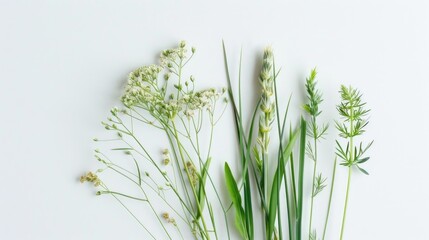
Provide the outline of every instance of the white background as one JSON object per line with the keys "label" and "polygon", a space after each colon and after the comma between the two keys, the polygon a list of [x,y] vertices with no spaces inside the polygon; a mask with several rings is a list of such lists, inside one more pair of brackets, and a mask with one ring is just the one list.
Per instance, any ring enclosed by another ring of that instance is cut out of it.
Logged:
{"label": "white background", "polygon": [[[160,50],[172,47],[182,38],[197,47],[197,54],[190,68],[201,86],[226,86],[220,40],[225,39],[229,52],[233,74],[237,73],[239,50],[243,46],[246,112],[250,111],[258,85],[254,78],[263,47],[270,44],[275,50],[277,65],[282,67],[280,88],[283,107],[289,95],[293,93],[291,118],[296,124],[304,100],[303,83],[311,68],[317,66],[319,85],[324,94],[322,121],[331,122],[330,134],[322,144],[321,170],[329,177],[333,155],[335,134],[332,121],[338,117],[334,107],[339,99],[337,92],[340,84],[352,85],[360,89],[372,110],[368,130],[362,141],[375,140],[366,168],[370,177],[354,171],[345,236],[351,240],[374,239],[429,239],[427,228],[429,211],[428,174],[428,129],[429,5],[428,1],[285,1],[258,3],[227,1],[196,2],[137,1],[0,1],[0,101],[1,105],[0,150],[1,169],[0,178],[0,239],[146,239],[146,234],[114,200],[108,196],[94,197],[94,188],[78,183],[78,176],[99,166],[92,156],[95,145],[90,139],[105,133],[99,122],[107,117],[111,107],[117,105],[127,74],[138,66],[155,63]],[[234,130],[230,108],[219,126],[215,139],[213,174],[222,187],[221,173],[223,161],[235,162]],[[339,166],[328,239],[338,239],[347,170]],[[326,190],[317,201],[315,225],[321,233],[327,195]],[[156,233],[154,222],[150,216],[144,219]],[[157,142],[157,138],[151,136],[151,141]]]}

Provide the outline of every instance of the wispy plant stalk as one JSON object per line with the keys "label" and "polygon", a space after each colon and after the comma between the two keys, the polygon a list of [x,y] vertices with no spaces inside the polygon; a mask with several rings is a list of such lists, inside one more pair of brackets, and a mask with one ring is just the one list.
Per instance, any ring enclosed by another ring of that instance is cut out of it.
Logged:
{"label": "wispy plant stalk", "polygon": [[347,140],[347,144],[345,148],[336,140],[337,146],[336,153],[338,157],[342,159],[342,163],[339,164],[348,167],[348,171],[347,184],[340,236],[340,240],[343,240],[346,219],[349,199],[350,187],[352,171],[352,168],[355,167],[363,173],[368,175],[367,171],[360,167],[360,164],[364,163],[369,160],[369,157],[364,157],[365,152],[371,147],[372,143],[371,141],[364,149],[361,142],[358,148],[354,143],[354,138],[363,134],[368,123],[368,120],[364,119],[370,110],[365,108],[366,103],[361,100],[362,95],[356,88],[341,86],[340,93],[341,97],[341,101],[337,108],[341,118],[342,122],[336,122],[336,127],[339,132],[339,136]]}
{"label": "wispy plant stalk", "polygon": [[309,230],[308,232],[309,240],[316,240],[316,230],[312,228],[313,213],[314,199],[326,186],[324,183],[326,179],[323,178],[321,174],[316,175],[318,159],[318,146],[317,144],[320,139],[323,138],[327,131],[328,125],[319,126],[317,122],[317,118],[321,113],[319,106],[323,100],[321,92],[316,88],[317,83],[315,79],[317,74],[316,69],[313,69],[310,74],[310,76],[306,79],[306,83],[305,85],[308,99],[308,103],[304,105],[304,109],[308,114],[310,118],[309,123],[308,135],[312,138],[313,142],[308,141],[306,151],[309,158],[313,160],[312,186],[311,195],[310,211],[309,222]]}

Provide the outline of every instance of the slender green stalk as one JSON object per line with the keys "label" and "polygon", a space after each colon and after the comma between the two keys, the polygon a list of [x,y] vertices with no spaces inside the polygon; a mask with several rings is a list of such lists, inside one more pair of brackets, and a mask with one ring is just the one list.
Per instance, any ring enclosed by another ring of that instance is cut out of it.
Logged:
{"label": "slender green stalk", "polygon": [[312,69],[310,76],[306,79],[306,83],[305,85],[307,93],[308,103],[303,106],[304,110],[310,115],[309,131],[308,135],[313,138],[313,146],[309,141],[306,150],[308,155],[313,161],[312,186],[310,207],[309,228],[308,235],[310,240],[316,240],[316,230],[313,231],[312,227],[314,200],[317,194],[321,192],[325,186],[323,183],[325,181],[319,173],[319,176],[316,175],[318,159],[318,140],[323,137],[326,133],[328,126],[323,124],[322,127],[318,127],[317,118],[321,113],[319,109],[319,104],[323,101],[321,92],[316,88],[317,83],[315,79],[317,74],[316,69]]}
{"label": "slender green stalk", "polygon": [[[283,124],[283,129],[281,129],[280,124],[279,107],[278,100],[276,72],[275,63],[274,58],[273,60],[273,64],[274,86],[275,105],[275,109],[277,120],[277,126],[279,138],[279,145],[278,158],[279,162],[277,168],[285,169],[284,162],[285,162],[283,154],[283,146],[282,142],[283,140],[284,126]],[[280,195],[281,194],[277,194],[277,201],[278,205],[277,209],[278,221],[279,235],[279,239],[282,240],[283,238],[282,222],[281,213]],[[277,186],[275,190],[278,193],[280,192],[282,177],[279,173],[274,181],[277,181]],[[286,197],[287,205],[287,209],[289,204],[288,203],[289,199],[287,198]],[[287,181],[285,181],[285,186],[287,189]],[[291,236],[291,232],[289,229],[289,236]],[[289,215],[288,218],[288,224],[287,224],[289,227]],[[283,123],[286,121],[286,116],[285,117]],[[287,109],[285,114],[286,115],[287,115]]]}
{"label": "slender green stalk", "polygon": [[[344,208],[343,213],[341,228],[340,240],[342,240],[344,232],[347,210],[349,195],[350,186],[351,178],[352,171],[351,166],[348,166],[348,176],[346,192]],[[349,155],[349,159],[355,159],[354,153],[353,136],[354,135],[350,135],[349,138],[349,144],[350,148]],[[354,111],[352,107],[349,111],[349,116],[350,116],[349,120],[350,124],[350,132],[354,132]]]}
{"label": "slender green stalk", "polygon": [[328,221],[330,213],[332,198],[334,187],[335,177],[336,173],[337,157],[335,157],[333,168],[331,184],[330,189],[329,198],[328,203],[326,216],[325,220],[323,233],[322,238],[322,240],[326,239],[325,238],[326,233],[327,229]]}
{"label": "slender green stalk", "polygon": [[[315,186],[316,178],[317,160],[317,138],[314,138],[314,163],[313,167],[312,184],[311,198],[310,209],[309,228],[309,239],[311,239],[312,234],[312,223],[313,211],[313,207],[315,195]],[[314,116],[313,118],[313,122],[316,122],[316,120]]]}
{"label": "slender green stalk", "polygon": [[121,205],[139,224],[140,225],[142,226],[151,237],[152,239],[156,240],[155,236],[152,233],[132,212],[118,197],[113,194],[111,194]]}
{"label": "slender green stalk", "polygon": [[[364,128],[368,123],[368,121],[362,118],[370,111],[364,108],[366,104],[361,101],[362,94],[356,89],[349,87],[341,86],[340,92],[342,100],[337,109],[341,117],[345,121],[342,123],[336,122],[336,128],[340,131],[340,137],[348,140],[345,148],[336,140],[337,146],[336,153],[343,161],[340,165],[346,166],[348,169],[348,175],[346,193],[343,213],[340,236],[340,240],[343,239],[348,206],[352,169],[353,165],[364,174],[368,174],[368,172],[359,166],[368,160],[369,160],[369,157],[363,157],[364,153],[371,147],[372,142],[367,145],[364,149],[361,142],[359,146],[354,146],[354,137],[361,135],[365,132]],[[349,126],[346,125],[347,122]]]}
{"label": "slender green stalk", "polygon": [[[201,219],[204,229],[204,234],[207,239],[210,240],[210,237],[206,222],[204,217],[203,214],[200,203],[198,202],[198,198],[195,187],[193,186],[192,185],[192,179],[190,171],[188,167],[185,167],[185,171],[189,181],[191,184],[191,189],[195,199],[197,210],[201,217]],[[178,147],[180,156],[181,157],[183,166],[186,166],[186,164],[184,156],[182,149],[182,146],[179,145]],[[174,131],[174,138],[175,136],[177,142],[180,142],[178,135],[176,126],[174,122],[172,122]]]}
{"label": "slender green stalk", "polygon": [[301,120],[301,126],[300,147],[299,165],[298,184],[298,203],[296,221],[296,236],[298,240],[302,239],[301,238],[302,232],[301,233],[302,226],[302,222],[303,200],[303,194],[304,172],[304,160],[305,156],[306,136],[306,122],[302,117]]}
{"label": "slender green stalk", "polygon": [[[255,172],[250,152],[253,134],[254,121],[256,116],[257,110],[260,105],[260,101],[256,104],[249,129],[249,133],[247,137],[243,126],[241,110],[242,109],[241,102],[241,67],[242,53],[240,53],[240,63],[238,84],[239,86],[238,103],[235,99],[232,89],[231,79],[229,73],[228,62],[225,45],[223,42],[224,61],[228,86],[228,93],[232,104],[234,116],[234,121],[236,129],[241,165],[241,177],[243,180],[241,187],[243,189],[244,201],[244,209],[241,205],[241,200],[238,200],[238,195],[242,194],[231,191],[230,196],[235,204],[233,204],[236,211],[236,226],[241,235],[244,239],[254,239],[253,213],[252,206],[251,189],[250,180],[248,172],[249,167]],[[226,170],[225,175],[228,184],[227,185],[231,190],[236,188],[233,187],[235,180],[232,175],[227,178],[228,174]],[[259,194],[262,196],[262,192],[259,181],[256,182]],[[267,211],[266,203],[262,200],[261,206]]]}
{"label": "slender green stalk", "polygon": [[343,212],[343,214],[341,228],[340,240],[344,239],[343,238],[344,231],[345,227],[345,223],[346,219],[347,211],[348,204],[349,194],[350,187],[351,177],[352,170],[351,167],[348,167],[348,177],[346,193],[345,202]]}

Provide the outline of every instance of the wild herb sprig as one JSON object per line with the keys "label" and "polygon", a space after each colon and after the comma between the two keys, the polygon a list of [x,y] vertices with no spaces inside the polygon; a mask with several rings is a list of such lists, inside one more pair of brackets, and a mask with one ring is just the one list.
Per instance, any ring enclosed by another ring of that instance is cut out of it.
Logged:
{"label": "wild herb sprig", "polygon": [[[281,219],[281,212],[280,197],[284,189],[287,201],[286,207],[288,215],[287,222],[290,239],[295,238],[294,228],[300,228],[302,216],[303,170],[303,165],[306,129],[304,119],[295,131],[290,130],[288,137],[285,130],[286,120],[289,104],[286,109],[284,117],[280,120],[276,86],[276,80],[278,73],[275,68],[273,53],[271,48],[265,48],[262,60],[262,68],[259,78],[261,93],[259,100],[255,105],[249,128],[245,131],[241,110],[241,79],[239,75],[238,101],[234,95],[232,89],[231,78],[229,74],[227,55],[223,45],[225,63],[230,97],[233,107],[237,132],[237,138],[242,166],[241,173],[237,179],[243,179],[242,185],[243,193],[236,177],[232,175],[229,165],[225,162],[225,177],[226,185],[235,209],[236,226],[243,239],[254,239],[253,230],[253,213],[251,205],[251,194],[249,172],[254,177],[261,207],[262,218],[264,223],[263,232],[266,239],[283,239],[283,225]],[[289,194],[289,175],[285,175],[288,170],[294,171],[293,163],[287,164],[292,155],[293,148],[298,138],[301,138],[302,152],[299,163],[300,170],[299,187],[292,187],[293,192]],[[268,147],[270,143],[270,133],[272,126],[277,118],[277,123],[279,139],[278,153],[276,157],[268,158]],[[257,131],[257,140],[253,141],[254,122],[259,114],[259,127]],[[275,173],[272,177],[268,174],[269,168],[275,168]],[[283,187],[283,180],[288,187]],[[301,194],[296,193],[297,188]],[[241,71],[241,59],[240,61],[240,73]]]}
{"label": "wild herb sprig", "polygon": [[[224,213],[224,223],[229,237],[228,220],[226,216],[227,208],[222,202],[219,193],[210,176],[211,150],[215,126],[226,108],[225,103],[221,112],[216,110],[226,89],[218,90],[213,88],[199,91],[195,89],[195,80],[194,76],[184,77],[183,70],[195,53],[195,48],[191,48],[191,53],[189,57],[186,43],[182,41],[177,48],[168,49],[163,51],[160,56],[160,64],[140,67],[129,74],[128,80],[124,95],[121,100],[125,108],[113,108],[107,122],[102,122],[105,129],[116,133],[117,137],[114,141],[120,144],[112,151],[123,151],[126,157],[134,163],[134,169],[130,169],[110,159],[100,150],[96,150],[96,158],[106,167],[97,171],[111,170],[137,186],[143,196],[134,196],[117,191],[109,190],[106,183],[102,182],[98,176],[90,174],[85,175],[81,180],[93,182],[103,190],[97,191],[98,195],[109,194],[115,197],[144,228],[152,239],[159,239],[148,230],[143,222],[125,206],[121,198],[137,200],[149,205],[151,212],[162,228],[165,234],[162,238],[175,239],[168,229],[168,224],[173,225],[184,239],[179,223],[186,225],[196,239],[218,239],[218,234],[215,217],[213,211],[213,203],[205,196],[208,190],[214,190],[218,202]],[[143,143],[148,136],[140,135],[139,124],[159,129],[165,134],[169,147],[162,151],[162,157],[154,157]],[[207,151],[203,151],[201,146],[202,138],[208,135],[201,133],[207,120],[209,128]],[[163,202],[169,208],[161,211],[155,208],[151,199],[153,195]],[[145,170],[149,165],[154,172],[145,171],[143,174],[142,165]],[[206,185],[208,179],[212,188]]]}
{"label": "wild herb sprig", "polygon": [[[260,173],[259,180],[262,191],[262,196],[265,202],[269,203],[269,173],[270,161],[268,152],[268,148],[270,143],[270,136],[271,126],[274,120],[275,113],[274,98],[274,77],[275,73],[273,71],[273,53],[271,48],[267,47],[264,51],[262,63],[262,69],[259,76],[259,81],[261,89],[259,120],[259,124],[257,142],[257,146],[254,146],[254,155],[258,169]],[[266,219],[266,226],[269,226],[268,221],[270,220]]]}
{"label": "wild herb sprig", "polygon": [[339,132],[339,136],[347,140],[346,146],[342,145],[339,141],[336,141],[337,146],[336,151],[336,155],[343,161],[339,164],[348,167],[348,174],[346,194],[341,228],[340,239],[343,239],[346,217],[349,196],[352,168],[355,167],[363,173],[368,175],[368,172],[359,165],[362,164],[370,159],[364,155],[371,146],[373,142],[370,143],[364,147],[362,142],[357,146],[354,145],[354,141],[356,137],[360,136],[365,132],[365,128],[369,122],[365,118],[370,110],[366,108],[366,103],[362,101],[362,94],[356,89],[351,87],[347,87],[343,85],[340,90],[341,101],[337,108],[341,118],[342,122],[336,121],[336,127]]}
{"label": "wild herb sprig", "polygon": [[326,134],[328,129],[328,125],[326,124],[319,126],[317,122],[317,118],[322,112],[319,107],[323,100],[321,91],[316,88],[317,83],[315,79],[317,74],[316,69],[313,69],[310,74],[310,75],[306,80],[306,84],[305,84],[307,95],[308,102],[303,107],[305,111],[309,116],[310,118],[308,126],[308,135],[313,141],[311,144],[310,140],[307,144],[306,151],[307,155],[313,162],[312,188],[311,193],[310,213],[309,222],[309,230],[308,234],[310,240],[316,239],[316,229],[312,229],[313,209],[314,203],[314,199],[318,193],[319,193],[325,188],[325,184],[326,178],[323,178],[321,174],[316,175],[318,159],[318,141],[323,138]]}

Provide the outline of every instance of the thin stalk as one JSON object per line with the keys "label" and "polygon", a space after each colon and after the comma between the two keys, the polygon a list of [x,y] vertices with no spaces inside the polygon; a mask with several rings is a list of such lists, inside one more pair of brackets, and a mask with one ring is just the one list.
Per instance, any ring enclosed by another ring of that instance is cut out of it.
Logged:
{"label": "thin stalk", "polygon": [[[148,230],[146,226],[144,226],[144,225],[132,212],[118,197],[113,194],[111,194],[125,209],[139,224],[140,225],[142,226],[151,237],[152,238],[156,240],[155,236],[151,233],[152,232]],[[108,190],[106,186],[105,188]]]}
{"label": "thin stalk", "polygon": [[316,122],[316,118],[314,115],[312,118],[313,129],[314,149],[314,163],[313,170],[312,183],[311,200],[310,209],[309,228],[309,240],[311,236],[312,226],[312,219],[313,213],[314,195],[315,183],[317,164],[317,141]]}
{"label": "thin stalk", "polygon": [[[137,175],[122,167],[112,162],[107,156],[102,153],[103,157],[104,155],[109,162],[110,163],[106,163],[108,169],[110,169],[116,172],[129,180],[138,186],[145,195],[144,191],[141,185],[122,172],[115,168],[120,168],[118,169],[122,170],[135,177],[139,177]],[[161,198],[170,208],[173,211],[189,226],[190,226],[189,220],[185,219],[165,198],[154,188],[150,184],[143,180],[142,179],[142,183],[146,184],[149,188]],[[179,198],[180,203],[183,205],[183,201]],[[177,191],[172,187],[174,186],[171,186],[172,190]],[[189,208],[188,211],[191,215],[193,213],[189,211]],[[135,199],[138,200],[145,200],[143,199]],[[185,209],[183,209],[183,210],[186,215]],[[128,197],[134,198],[135,197],[127,196]]]}
{"label": "thin stalk", "polygon": [[[274,87],[275,104],[277,121],[277,125],[279,137],[279,163],[278,167],[283,170],[285,170],[284,164],[285,160],[283,154],[283,147],[282,143],[284,131],[284,128],[286,120],[289,107],[290,99],[287,106],[282,126],[281,125],[279,111],[279,107],[278,100],[276,71],[274,59],[273,62]],[[279,235],[279,239],[282,240],[283,236],[282,224],[281,213],[280,194],[277,193],[277,198],[278,208],[277,208]],[[277,187],[276,192],[280,193],[281,183],[281,174],[277,174]],[[287,210],[289,206],[289,198],[287,193],[286,200],[287,204],[286,205]],[[289,226],[290,220],[289,209],[288,211],[288,221],[287,225]],[[288,184],[285,177],[285,187],[286,189]],[[291,232],[289,228],[289,238],[291,238]]]}
{"label": "thin stalk", "polygon": [[[344,239],[343,238],[346,217],[347,211],[348,202],[350,186],[352,169],[351,166],[348,166],[348,178],[347,185],[345,202],[344,207],[342,222],[341,232],[340,236],[340,240]],[[350,139],[350,152],[349,161],[353,161],[354,159],[354,151],[353,140],[353,136],[351,136]],[[353,113],[353,109],[350,109],[350,131],[352,134],[354,130],[353,127],[354,127],[353,122],[353,117],[354,119]]]}
{"label": "thin stalk", "polygon": [[323,240],[325,239],[325,235],[326,233],[327,227],[330,211],[332,198],[334,186],[335,178],[336,169],[337,157],[335,157],[333,171],[332,176],[332,180],[330,189],[330,193],[328,203],[327,212],[325,220],[324,229],[322,239]]}
{"label": "thin stalk", "polygon": [[[176,140],[178,143],[178,147],[179,151],[182,161],[183,166],[185,166],[185,171],[187,175],[188,179],[191,184],[192,185],[192,179],[189,172],[188,168],[186,166],[185,159],[183,154],[182,147],[180,144],[180,142],[177,131],[176,132],[176,127],[174,122],[172,122],[174,132],[174,136]],[[196,203],[197,207],[196,205],[198,211],[201,216],[201,220],[204,228],[204,234],[207,239],[210,240],[209,232],[202,212],[200,204],[198,201],[198,197],[194,187],[192,186],[191,187],[191,189],[195,199]]]}
{"label": "thin stalk", "polygon": [[144,199],[135,197],[125,194],[119,192],[111,191],[100,191],[97,193],[102,194],[113,194],[122,196],[128,198],[136,200],[141,201],[147,202],[148,200],[149,199]]}
{"label": "thin stalk", "polygon": [[344,230],[346,217],[348,203],[349,193],[351,178],[352,169],[351,167],[347,167],[349,168],[348,175],[347,188],[346,193],[346,197],[345,201],[344,210],[342,221],[342,223],[340,239],[341,240],[343,239]]}
{"label": "thin stalk", "polygon": [[[220,205],[223,212],[226,227],[228,239],[230,239],[230,234],[228,221],[227,216],[227,211],[224,206],[222,202],[219,194],[217,190],[213,181],[210,173],[207,173],[207,175],[215,193]],[[201,165],[202,163],[202,159],[199,153],[199,151],[198,140],[195,144],[192,140],[188,131],[189,142],[190,142],[192,147],[197,154],[200,162]],[[212,142],[214,126],[213,124],[211,128],[210,141],[210,147]],[[195,122],[193,125],[195,131],[197,130],[196,127]],[[210,149],[208,152],[207,158],[208,160],[210,153]],[[198,139],[198,134],[196,134],[196,138]],[[189,155],[184,148],[187,155],[188,157]]]}
{"label": "thin stalk", "polygon": [[[266,151],[265,148],[262,148],[262,189],[263,187],[262,192],[263,196],[262,197],[266,203],[269,203],[268,196],[268,154],[264,151]],[[264,218],[266,238],[268,240],[270,239],[269,232],[269,213],[268,211],[264,214],[266,218]],[[263,145],[265,145],[266,133],[264,133],[262,137],[262,139]]]}
{"label": "thin stalk", "polygon": [[[194,129],[196,141],[194,142],[192,139],[190,130],[186,128],[185,123],[184,125],[188,140],[197,156],[199,160],[200,166],[204,165],[203,158],[202,160],[201,153],[199,143],[199,138],[197,132],[198,132],[197,127],[195,123],[194,118],[192,118],[192,125]],[[215,193],[220,205],[223,212],[227,231],[228,239],[230,239],[229,225],[228,222],[225,208],[220,198],[220,196],[211,177],[211,174],[207,172],[207,175]],[[208,153],[207,154],[206,159],[209,159],[213,140],[214,130],[213,115],[211,118],[211,125],[210,136]],[[212,220],[212,224],[216,238],[217,240],[217,233],[214,220],[213,222]],[[182,148],[186,155],[190,158],[190,154],[186,150],[185,148]],[[208,200],[206,197],[206,201],[207,205],[209,205]],[[182,122],[184,121],[181,118]],[[204,190],[205,192],[205,187]]]}
{"label": "thin stalk", "polygon": [[298,204],[297,208],[296,225],[296,236],[298,240],[301,240],[302,221],[303,199],[303,194],[304,172],[304,160],[305,156],[306,134],[306,122],[302,117],[301,119],[301,130],[300,149],[299,164],[298,185]]}

